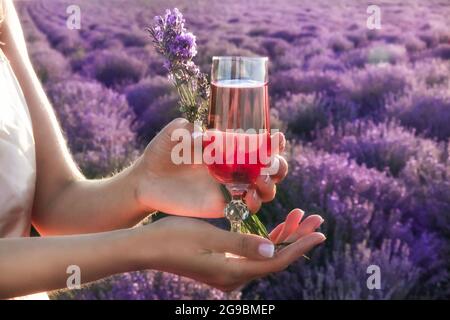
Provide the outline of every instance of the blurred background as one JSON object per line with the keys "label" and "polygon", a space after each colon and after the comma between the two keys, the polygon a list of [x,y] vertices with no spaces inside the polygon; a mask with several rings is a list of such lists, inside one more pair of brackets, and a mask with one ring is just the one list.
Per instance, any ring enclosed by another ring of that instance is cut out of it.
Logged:
{"label": "blurred background", "polygon": [[[263,0],[247,1],[229,0],[195,1],[95,0],[24,0],[16,1],[32,60],[56,111],[77,162],[87,177],[105,177],[132,161],[160,129],[178,114],[176,92],[166,77],[163,61],[154,50],[145,28],[153,23],[153,17],[164,13],[165,8],[178,7],[186,17],[187,27],[197,36],[198,54],[194,61],[208,74],[212,55],[264,55],[270,58],[269,92],[271,97],[272,127],[281,129],[287,136],[290,174],[280,186],[275,201],[262,207],[260,217],[269,228],[282,221],[286,213],[296,207],[303,208],[307,214],[318,213],[326,218],[322,230],[327,236],[326,244],[312,251],[309,261],[299,261],[283,272],[252,282],[241,290],[227,294],[188,279],[165,273],[152,271],[121,274],[89,285],[80,290],[55,292],[54,299],[418,299],[448,299],[450,295],[449,275],[450,259],[450,164],[449,160],[450,112],[450,1],[372,1],[381,8],[381,30],[369,30],[366,23],[369,16],[366,1],[283,1]],[[81,29],[72,31],[66,26],[68,5],[78,5],[81,10]],[[367,267],[378,265],[381,272],[381,288],[373,290],[367,288]]]}

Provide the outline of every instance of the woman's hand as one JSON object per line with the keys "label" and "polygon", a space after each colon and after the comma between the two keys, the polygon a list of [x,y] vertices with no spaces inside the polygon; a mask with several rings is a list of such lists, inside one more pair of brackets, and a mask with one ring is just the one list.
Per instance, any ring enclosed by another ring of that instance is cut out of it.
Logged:
{"label": "woman's hand", "polygon": [[[171,136],[175,129],[185,129],[193,133],[193,125],[184,119],[176,119],[167,125],[148,145],[143,155],[135,164],[134,173],[137,182],[136,193],[138,201],[145,210],[158,210],[168,213],[179,215],[201,217],[222,217],[225,204],[224,198],[220,190],[219,183],[211,177],[205,164],[174,164],[171,158],[171,153],[174,147],[180,141],[172,141]],[[279,164],[277,173],[271,176],[260,176],[257,180],[256,185],[251,186],[245,197],[245,201],[251,212],[257,212],[262,202],[271,201],[275,197],[276,189],[275,183],[279,182],[286,176],[288,169],[287,161],[278,153],[284,151],[285,139],[281,133],[272,136],[272,141],[277,141],[279,146],[275,161]],[[199,135],[196,139],[203,139]]]}
{"label": "woman's hand", "polygon": [[[233,290],[253,279],[265,276],[270,273],[281,271],[294,261],[325,240],[323,233],[314,232],[307,220],[294,228],[289,229],[300,231],[290,233],[293,243],[275,253],[273,243],[269,240],[255,235],[234,233],[219,229],[206,222],[197,219],[177,217],[168,217],[146,226],[140,227],[135,229],[138,235],[135,247],[139,248],[139,254],[140,268],[150,268],[174,273],[200,281],[225,291]],[[288,217],[298,217],[299,209],[292,211]],[[293,227],[293,220],[289,220],[289,225]],[[147,248],[151,245],[152,249]],[[275,230],[279,230],[279,226]]]}

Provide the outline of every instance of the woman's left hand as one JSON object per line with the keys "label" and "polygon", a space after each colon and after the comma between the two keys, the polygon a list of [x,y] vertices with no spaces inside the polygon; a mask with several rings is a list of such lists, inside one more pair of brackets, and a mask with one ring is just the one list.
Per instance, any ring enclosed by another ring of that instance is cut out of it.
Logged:
{"label": "woman's left hand", "polygon": [[[175,164],[171,158],[172,150],[180,141],[172,141],[172,133],[177,129],[183,129],[193,132],[195,127],[185,119],[175,119],[170,123],[150,142],[141,158],[134,164],[133,174],[135,178],[136,198],[143,210],[159,210],[167,213],[186,216],[209,218],[222,217],[225,201],[218,182],[211,177],[205,164]],[[278,170],[276,174],[258,177],[257,182],[250,187],[245,197],[245,201],[251,212],[257,212],[263,202],[271,201],[275,197],[276,189],[276,184],[286,176],[288,169],[287,161],[279,153],[283,152],[286,141],[282,133],[277,133],[272,136],[272,141],[277,141],[279,145],[275,159]],[[201,135],[194,139],[202,139]]]}
{"label": "woman's left hand", "polygon": [[297,229],[304,228],[302,234],[298,237],[293,237],[292,243],[275,252],[274,244],[269,240],[256,235],[225,231],[199,219],[172,216],[161,219],[145,226],[131,229],[132,243],[130,247],[131,260],[136,261],[138,269],[153,269],[165,271],[192,278],[225,291],[235,290],[250,281],[284,269],[310,250],[325,241],[325,236],[321,233],[305,227],[306,220],[297,225]]}

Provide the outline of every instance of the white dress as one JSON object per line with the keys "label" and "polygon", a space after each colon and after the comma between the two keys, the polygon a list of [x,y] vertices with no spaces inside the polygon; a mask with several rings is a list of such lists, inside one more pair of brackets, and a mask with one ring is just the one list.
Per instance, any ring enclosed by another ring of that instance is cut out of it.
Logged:
{"label": "white dress", "polygon": [[[0,49],[0,238],[11,237],[26,237],[30,236],[31,220],[31,214],[34,195],[36,176],[35,144],[33,136],[32,124],[28,108],[22,91],[7,58]],[[37,299],[48,299],[47,294],[35,294],[24,298]]]}

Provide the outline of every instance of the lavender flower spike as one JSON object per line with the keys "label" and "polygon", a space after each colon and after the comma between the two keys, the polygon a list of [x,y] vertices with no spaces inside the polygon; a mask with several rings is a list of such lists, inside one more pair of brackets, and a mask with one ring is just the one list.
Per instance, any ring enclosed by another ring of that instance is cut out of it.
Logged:
{"label": "lavender flower spike", "polygon": [[159,16],[155,18],[156,22],[154,26],[148,29],[156,49],[159,53],[165,57],[164,67],[169,71],[169,79],[173,82],[179,93],[180,97],[180,111],[184,113],[187,119],[191,122],[199,121],[204,123],[206,115],[209,92],[209,85],[206,79],[206,75],[202,74],[199,69],[192,60],[197,55],[196,37],[185,29],[185,20],[179,10],[176,8],[172,10],[167,10],[164,17]]}
{"label": "lavender flower spike", "polygon": [[185,60],[189,60],[193,58],[197,54],[196,43],[196,38],[192,33],[188,32],[176,36],[173,42],[169,44],[169,51],[171,55],[180,59]]}

